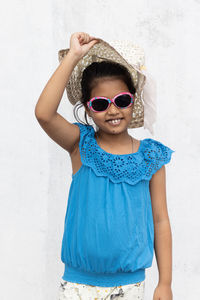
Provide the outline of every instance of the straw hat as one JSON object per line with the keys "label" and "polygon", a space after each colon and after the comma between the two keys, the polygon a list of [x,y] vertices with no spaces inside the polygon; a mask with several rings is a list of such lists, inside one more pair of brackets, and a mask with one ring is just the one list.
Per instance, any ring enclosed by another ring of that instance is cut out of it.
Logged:
{"label": "straw hat", "polygon": [[[90,48],[86,55],[80,59],[74,68],[70,77],[66,85],[66,90],[68,98],[71,104],[74,105],[81,100],[81,84],[82,74],[85,68],[94,62],[109,61],[113,61],[123,65],[127,68],[132,78],[136,90],[133,108],[133,116],[128,128],[132,128],[143,127],[148,129],[153,135],[153,130],[152,125],[155,120],[156,115],[155,98],[155,82],[148,75],[148,85],[145,94],[145,84],[147,80],[147,73],[145,73],[145,58],[143,49],[139,46],[134,44],[130,41],[126,40],[111,40],[109,43],[99,38],[99,43],[94,44],[92,48]],[[58,50],[58,59],[60,63],[64,57],[69,52],[69,48],[65,49]],[[146,107],[146,113],[144,112]]]}

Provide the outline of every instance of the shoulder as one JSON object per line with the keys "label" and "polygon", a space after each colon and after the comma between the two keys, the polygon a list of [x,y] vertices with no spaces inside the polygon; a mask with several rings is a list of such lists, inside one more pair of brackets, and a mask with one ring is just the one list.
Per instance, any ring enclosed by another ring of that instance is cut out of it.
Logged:
{"label": "shoulder", "polygon": [[144,146],[144,151],[146,151],[150,156],[150,154],[154,156],[155,158],[160,155],[167,155],[172,153],[175,152],[174,150],[169,147],[164,143],[162,143],[162,142],[152,138],[146,138],[142,140],[142,142]]}
{"label": "shoulder", "polygon": [[153,175],[157,170],[161,169],[161,167],[170,162],[172,155],[175,151],[160,141],[151,138],[147,138],[142,140],[143,145],[142,146],[142,151],[145,163],[144,166],[149,174]]}
{"label": "shoulder", "polygon": [[89,132],[94,132],[94,129],[92,125],[85,124],[78,122],[73,122],[73,124],[78,126],[80,130],[81,135],[82,134],[85,134]]}
{"label": "shoulder", "polygon": [[77,125],[80,131],[80,135],[79,138],[77,142],[74,146],[74,149],[71,156],[72,156],[77,153],[77,151],[79,147],[79,145],[85,144],[84,143],[84,141],[88,139],[90,135],[95,133],[94,129],[92,125],[85,124],[78,122],[74,122],[71,124]]}

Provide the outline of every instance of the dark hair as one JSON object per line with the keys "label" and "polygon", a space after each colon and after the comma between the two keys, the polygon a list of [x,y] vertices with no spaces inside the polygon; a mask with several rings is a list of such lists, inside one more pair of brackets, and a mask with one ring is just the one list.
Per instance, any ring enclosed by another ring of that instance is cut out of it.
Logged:
{"label": "dark hair", "polygon": [[[105,79],[108,78],[118,79],[122,80],[126,84],[128,88],[130,93],[135,94],[136,90],[131,76],[127,68],[124,66],[118,63],[111,61],[104,61],[100,62],[94,62],[84,69],[82,76],[81,85],[82,98],[78,104],[74,106],[73,112],[75,119],[79,122],[83,122],[79,119],[78,112],[76,116],[76,108],[77,110],[83,106],[86,106],[86,102],[90,99],[91,92],[94,87],[98,84],[99,80]],[[84,123],[82,124],[87,125],[91,125],[88,123],[86,111],[85,112],[85,118],[86,124]]]}

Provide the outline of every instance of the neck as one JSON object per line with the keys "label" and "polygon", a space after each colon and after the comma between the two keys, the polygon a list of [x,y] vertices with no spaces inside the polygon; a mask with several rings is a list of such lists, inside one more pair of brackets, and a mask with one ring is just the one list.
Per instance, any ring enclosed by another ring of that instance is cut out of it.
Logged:
{"label": "neck", "polygon": [[123,132],[119,134],[111,134],[103,133],[103,135],[99,129],[95,134],[99,145],[103,142],[104,143],[111,146],[116,147],[118,145],[126,144],[126,145],[131,142],[130,141],[131,139],[132,146],[133,148],[133,138],[129,135],[127,131]]}

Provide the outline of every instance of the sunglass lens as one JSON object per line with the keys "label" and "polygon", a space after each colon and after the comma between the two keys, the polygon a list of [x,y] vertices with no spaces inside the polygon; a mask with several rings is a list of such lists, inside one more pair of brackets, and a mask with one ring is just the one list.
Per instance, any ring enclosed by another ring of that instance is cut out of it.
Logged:
{"label": "sunglass lens", "polygon": [[102,98],[103,99],[98,98],[100,99],[96,99],[92,101],[92,106],[95,111],[103,111],[107,109],[108,105],[109,104],[107,100]]}
{"label": "sunglass lens", "polygon": [[127,107],[131,102],[131,96],[127,94],[122,95],[118,96],[115,100],[115,102],[117,106],[122,108],[123,107]]}

